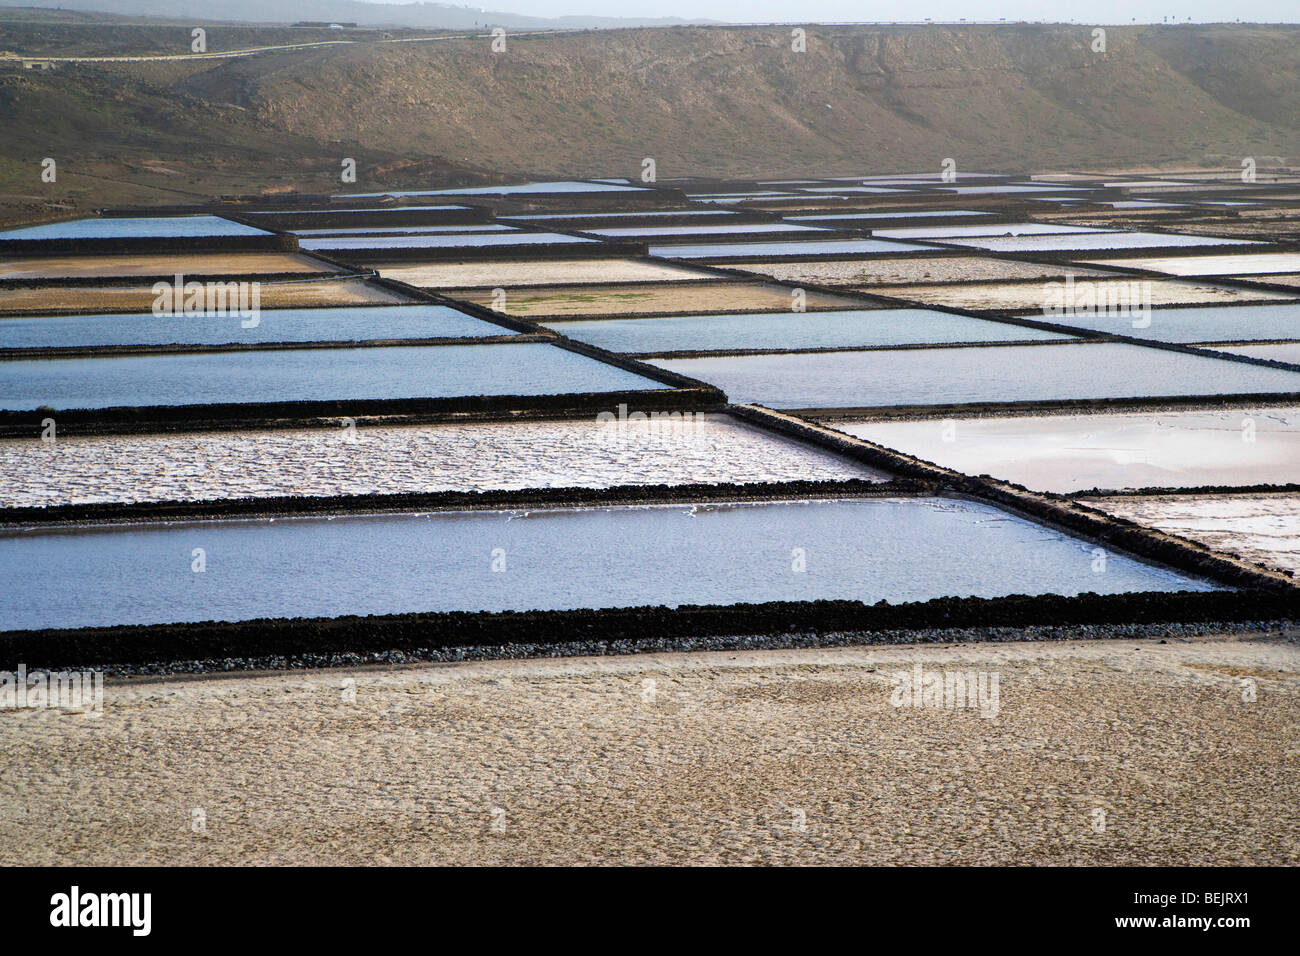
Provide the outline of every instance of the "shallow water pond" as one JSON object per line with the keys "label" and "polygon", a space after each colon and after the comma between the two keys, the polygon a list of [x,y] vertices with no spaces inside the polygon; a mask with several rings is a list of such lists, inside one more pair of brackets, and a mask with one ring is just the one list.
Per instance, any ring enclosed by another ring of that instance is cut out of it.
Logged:
{"label": "shallow water pond", "polygon": [[488,395],[535,395],[667,388],[658,382],[547,344],[503,344],[317,349],[275,349],[241,352],[126,356],[97,358],[25,359],[0,362],[0,409],[27,410],[48,406],[57,409],[364,399],[370,400]]}
{"label": "shallow water pond", "polygon": [[[951,596],[1053,593],[1208,590],[1210,584],[1113,554],[1098,568],[1094,545],[974,502],[939,499],[863,499],[859,500],[354,516],[284,520],[225,521],[0,534],[0,573],[10,586],[0,591],[0,630],[423,611],[556,609],[834,599],[901,602]],[[58,581],[58,600],[32,600]],[[204,572],[192,570],[201,548]]]}

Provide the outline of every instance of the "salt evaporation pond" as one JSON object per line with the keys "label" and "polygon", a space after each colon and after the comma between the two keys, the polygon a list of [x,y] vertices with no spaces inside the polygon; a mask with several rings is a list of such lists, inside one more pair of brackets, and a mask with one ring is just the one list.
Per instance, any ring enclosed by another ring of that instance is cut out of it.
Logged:
{"label": "salt evaporation pond", "polygon": [[[1040,318],[1045,306],[1061,299],[1060,276],[1056,276],[1057,285],[1054,294],[1046,283],[966,282],[934,285],[924,284],[894,286],[886,291],[892,296],[956,308],[1022,310],[1033,312]],[[1185,305],[1197,303],[1237,303],[1253,301],[1289,301],[1293,297],[1281,292],[1241,288],[1180,280],[1118,278],[1089,280],[1099,301],[1103,295],[1131,294],[1135,281],[1142,299],[1149,295],[1152,305]]]}
{"label": "salt evaporation pond", "polygon": [[873,230],[873,236],[902,239],[939,239],[957,237],[1057,235],[1106,232],[1111,230],[1047,223],[995,223],[982,225],[942,227],[899,227]]}
{"label": "salt evaporation pond", "polygon": [[787,440],[724,414],[661,413],[656,417],[615,420],[509,421],[416,425],[237,430],[102,436],[62,436],[52,445],[26,439],[0,439],[0,508],[98,502],[197,501],[250,497],[360,495],[569,487],[605,488],[620,485],[671,485],[794,481],[889,480],[884,473],[810,445]]}
{"label": "salt evaporation pond", "polygon": [[515,232],[517,227],[498,224],[430,225],[425,226],[392,224],[387,226],[349,227],[322,227],[290,230],[297,236],[394,235],[421,234],[474,234]]}
{"label": "salt evaporation pond", "polygon": [[0,241],[15,240],[83,240],[129,238],[204,238],[242,236],[267,236],[269,232],[216,216],[199,215],[195,216],[170,217],[89,218],[56,223],[50,223],[0,232]]}
{"label": "salt evaporation pond", "polygon": [[678,235],[719,235],[742,234],[797,233],[811,233],[826,232],[822,227],[785,223],[744,223],[692,226],[688,225],[594,228],[582,230],[592,235],[598,235],[609,238],[655,238]]}
{"label": "salt evaporation pond", "polygon": [[[817,187],[801,188],[800,192],[823,194],[849,195],[854,194],[894,194],[911,192],[911,190],[904,188],[899,189],[879,186],[836,186],[830,187],[821,186]],[[825,198],[834,198],[830,195],[826,195]]]}
{"label": "salt evaporation pond", "polygon": [[941,240],[948,244],[983,249],[987,251],[1006,252],[1080,251],[1097,249],[1187,247],[1259,244],[1259,240],[1228,239],[1204,236],[1134,232],[1090,232],[1047,236],[954,238]]}
{"label": "salt evaporation pond", "polygon": [[731,402],[758,403],[777,408],[814,408],[979,403],[1247,393],[1300,393],[1300,373],[1210,357],[1117,343],[1065,344],[813,353],[778,355],[703,357],[648,360],[651,364],[702,380],[723,389]]}
{"label": "salt evaporation pond", "polygon": [[807,198],[798,193],[774,190],[758,190],[760,191],[713,193],[687,193],[687,198],[693,201],[737,201],[754,198]]}
{"label": "salt evaporation pond", "polygon": [[778,242],[757,242],[701,245],[660,245],[650,247],[649,252],[652,256],[675,258],[694,258],[807,255],[811,256],[868,253],[933,251],[922,247],[901,243],[867,239],[855,240],[825,240]]}
{"label": "salt evaporation pond", "polygon": [[1011,324],[965,317],[923,309],[884,309],[771,314],[750,314],[549,322],[546,326],[567,336],[614,352],[645,353],[691,350],[845,348],[939,343],[1063,339],[1070,336]]}
{"label": "salt evaporation pond", "polygon": [[343,198],[362,199],[366,198],[451,195],[482,196],[513,195],[628,192],[648,192],[643,188],[604,182],[558,181],[500,186],[467,187],[443,189],[395,191],[364,193],[337,194],[332,198]]}
{"label": "salt evaporation pond", "polygon": [[1300,339],[1300,302],[1271,305],[1223,307],[1161,308],[1136,315],[1109,314],[1100,312],[1086,312],[1047,317],[1051,321],[1070,326],[1165,342],[1180,343]]}
{"label": "salt evaporation pond", "polygon": [[1300,342],[1282,342],[1276,343],[1242,346],[1226,346],[1216,350],[1232,354],[1294,364],[1300,364]]}
{"label": "salt evaporation pond", "polygon": [[1181,276],[1266,274],[1270,272],[1286,273],[1300,271],[1300,253],[1239,253],[1230,255],[1182,256],[1104,260],[1095,260],[1095,264],[1133,268]]}
{"label": "salt evaporation pond", "polygon": [[384,236],[368,237],[311,238],[300,241],[300,248],[307,250],[353,250],[399,248],[471,248],[536,245],[596,243],[595,239],[552,233],[532,233],[512,232],[507,234],[470,234],[427,236]]}
{"label": "salt evaporation pond", "polygon": [[559,213],[509,215],[500,216],[503,221],[591,220],[640,218],[651,219],[682,216],[693,217],[722,217],[733,220],[738,214],[727,210],[701,209],[673,209],[654,211],[618,211],[586,213],[571,212]]}
{"label": "salt evaporation pond", "polygon": [[409,306],[299,309],[271,309],[258,312],[255,327],[242,327],[254,319],[237,316],[156,316],[150,313],[51,316],[0,318],[0,348],[41,348],[146,345],[216,345],[244,343],[347,341],[512,335],[513,331],[441,305],[413,305]]}
{"label": "salt evaporation pond", "polygon": [[688,266],[641,259],[600,257],[584,259],[547,258],[533,259],[482,259],[470,261],[432,261],[378,262],[373,265],[381,276],[428,288],[503,288],[508,290],[533,285],[552,285],[679,281],[716,279],[713,275]]}
{"label": "salt evaporation pond", "polygon": [[294,216],[386,213],[391,212],[398,213],[418,211],[461,212],[471,210],[470,206],[444,204],[434,205],[408,205],[336,208],[332,207],[303,209],[292,208],[271,210],[247,210],[242,215],[253,216]]}
{"label": "salt evaporation pond", "polygon": [[989,216],[994,214],[989,212],[965,210],[917,210],[901,212],[859,212],[852,215],[837,215],[829,212],[813,215],[795,215],[783,217],[789,221],[836,222],[844,221],[849,222],[864,220],[887,219],[899,220],[932,218]]}
{"label": "salt evaporation pond", "polygon": [[666,385],[547,344],[504,344],[306,349],[273,349],[239,352],[16,360],[0,362],[0,410],[32,410],[46,405],[56,409],[333,400],[373,400],[488,395],[537,395],[625,390],[665,389]]}
{"label": "salt evaporation pond", "polygon": [[1300,461],[1300,407],[1285,407],[1127,412],[885,421],[829,422],[834,428],[967,474],[986,474],[1039,491],[1067,493],[1097,488],[1114,490],[1159,487],[1195,487],[1290,483],[1296,481],[1296,463]]}
{"label": "salt evaporation pond", "polygon": [[[1064,189],[1079,188],[1065,186],[1059,183],[1045,184],[1039,185],[1015,184],[1001,185],[976,185],[941,187],[938,191],[944,193],[951,193],[967,195],[1029,193],[1041,193],[1047,191],[1059,191]],[[1081,193],[1086,194],[1088,190],[1080,188]]]}
{"label": "salt evaporation pond", "polygon": [[[443,513],[160,524],[0,533],[0,629],[8,630],[289,617],[321,617],[409,612],[556,609],[837,599],[903,602],[950,596],[1206,591],[1213,585],[1113,554],[1098,574],[1094,545],[979,503],[941,499],[884,499]],[[32,600],[54,582],[58,582],[58,600]],[[205,572],[192,571],[194,549],[203,549]]]}
{"label": "salt evaporation pond", "polygon": [[1230,553],[1263,566],[1300,574],[1300,496],[1293,494],[1234,494],[1201,496],[1195,495],[1142,496],[1094,499],[1086,503],[1117,516],[1201,543],[1217,551]]}

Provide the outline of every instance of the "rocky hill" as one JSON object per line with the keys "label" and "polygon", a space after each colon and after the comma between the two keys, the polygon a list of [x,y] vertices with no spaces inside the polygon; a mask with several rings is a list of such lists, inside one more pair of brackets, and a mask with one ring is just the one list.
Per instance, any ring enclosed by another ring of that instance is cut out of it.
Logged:
{"label": "rocky hill", "polygon": [[[424,43],[369,42],[278,52],[237,59],[63,64],[51,71],[0,69],[0,192],[40,194],[37,163],[45,156],[60,157],[70,189],[92,192],[121,181],[187,193],[333,188],[341,156],[357,158],[363,187],[484,181],[495,176],[636,175],[644,157],[656,158],[659,175],[791,176],[812,171],[845,175],[934,168],[950,156],[964,169],[1110,168],[1221,157],[1300,156],[1300,27],[1246,25],[1109,27],[1106,53],[1092,52],[1090,29],[1065,25],[937,26],[809,27],[806,52],[793,52],[789,28],[680,27],[509,37],[505,53],[493,53],[484,37]],[[10,50],[22,40],[9,30]]]}

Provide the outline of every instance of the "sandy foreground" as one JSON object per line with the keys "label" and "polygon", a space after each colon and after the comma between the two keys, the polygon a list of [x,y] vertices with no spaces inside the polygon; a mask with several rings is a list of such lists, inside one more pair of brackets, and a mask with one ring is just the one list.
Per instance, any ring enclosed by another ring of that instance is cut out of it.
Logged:
{"label": "sandy foreground", "polygon": [[[1231,638],[843,648],[514,661],[109,682],[101,717],[46,711],[0,711],[0,864],[387,864],[766,863],[787,864],[1297,864],[1300,856],[1300,643],[1293,634]],[[986,718],[978,708],[892,706],[895,673],[962,671],[998,677],[997,715]]]}

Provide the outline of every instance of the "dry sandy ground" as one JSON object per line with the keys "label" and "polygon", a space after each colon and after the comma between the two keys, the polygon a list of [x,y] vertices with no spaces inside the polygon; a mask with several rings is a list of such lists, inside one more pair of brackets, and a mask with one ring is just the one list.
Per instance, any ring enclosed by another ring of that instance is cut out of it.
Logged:
{"label": "dry sandy ground", "polygon": [[[1300,645],[1292,638],[1079,642],[708,653],[458,664],[110,684],[101,718],[46,711],[0,712],[0,863],[469,863],[1295,864],[1300,861]],[[892,707],[890,675],[914,666],[999,674],[999,713],[991,720],[970,709]]]}
{"label": "dry sandy ground", "polygon": [[[46,287],[0,289],[0,313],[39,310],[55,313],[93,313],[105,310],[129,310],[149,312],[157,297],[150,286],[89,288],[85,287],[45,286]],[[278,284],[262,282],[260,300],[262,308],[366,305],[404,303],[409,299],[362,279],[328,279]]]}

